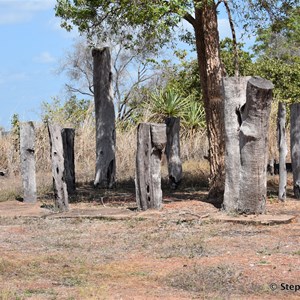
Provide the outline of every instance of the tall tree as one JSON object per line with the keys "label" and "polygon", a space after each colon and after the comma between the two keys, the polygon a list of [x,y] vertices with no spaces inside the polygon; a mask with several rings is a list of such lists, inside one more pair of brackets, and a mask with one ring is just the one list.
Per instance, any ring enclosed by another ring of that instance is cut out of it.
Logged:
{"label": "tall tree", "polygon": [[[153,1],[145,0],[124,0],[120,1],[96,0],[82,0],[78,1],[66,0],[57,0],[56,15],[62,18],[62,26],[69,30],[75,25],[80,31],[85,33],[89,36],[97,36],[102,40],[117,33],[122,34],[127,40],[130,47],[138,48],[142,40],[148,40],[146,44],[152,51],[170,41],[176,25],[183,19],[190,23],[194,29],[195,41],[201,80],[201,86],[206,116],[207,133],[209,142],[210,176],[210,187],[209,198],[218,202],[222,202],[224,189],[224,140],[223,101],[221,95],[221,89],[222,67],[219,50],[219,39],[217,17],[217,7],[222,3],[229,4],[227,0],[214,1],[210,0],[157,0]],[[270,14],[278,15],[272,12],[284,4],[289,5],[297,0],[275,1],[248,0],[253,11],[247,14],[254,19],[259,13],[258,7],[263,8]],[[231,1],[231,5],[241,7],[244,1]]]}

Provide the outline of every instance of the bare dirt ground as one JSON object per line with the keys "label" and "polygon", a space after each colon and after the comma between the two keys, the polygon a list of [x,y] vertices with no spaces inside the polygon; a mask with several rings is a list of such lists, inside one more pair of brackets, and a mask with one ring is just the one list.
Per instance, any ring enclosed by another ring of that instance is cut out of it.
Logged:
{"label": "bare dirt ground", "polygon": [[210,204],[203,202],[206,192],[202,190],[186,189],[176,192],[165,193],[163,210],[159,211],[135,212],[134,194],[132,190],[120,190],[109,192],[100,192],[82,186],[79,190],[79,197],[71,206],[71,212],[64,214],[58,214],[52,211],[52,200],[42,197],[36,205],[27,205],[14,200],[0,203],[0,299],[210,299],[300,299],[300,290],[294,291],[300,283],[300,202],[290,198],[284,203],[279,203],[270,191],[267,206],[267,216],[293,216],[292,222],[271,225],[267,222],[246,222],[250,217],[241,216],[237,219],[246,221],[239,223],[234,220],[220,220],[220,211]]}

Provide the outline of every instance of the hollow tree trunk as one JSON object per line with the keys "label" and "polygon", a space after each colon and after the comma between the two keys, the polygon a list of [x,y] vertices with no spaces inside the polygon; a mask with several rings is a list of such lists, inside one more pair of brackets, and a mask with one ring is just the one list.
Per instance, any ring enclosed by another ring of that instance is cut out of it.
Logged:
{"label": "hollow tree trunk", "polygon": [[93,59],[93,72],[94,94],[95,107],[96,127],[96,172],[94,183],[95,186],[106,188],[112,188],[115,183],[116,162],[115,157],[115,142],[116,138],[115,127],[115,114],[113,100],[112,87],[111,57],[109,48],[107,47],[101,49],[93,49],[92,53]]}
{"label": "hollow tree trunk", "polygon": [[210,201],[217,205],[221,205],[223,200],[225,176],[224,167],[224,154],[225,150],[224,133],[224,125],[223,102],[221,91],[222,87],[221,81],[222,77],[222,72],[219,48],[219,39],[217,17],[217,8],[214,1],[195,1],[195,19],[194,26],[196,42],[197,55],[200,74],[201,88],[203,96],[206,118],[207,133],[209,144],[210,177],[209,180],[210,188],[208,197]]}
{"label": "hollow tree trunk", "polygon": [[226,78],[226,76],[223,80],[224,110],[225,126],[225,186],[223,207],[226,212],[232,212],[236,211],[239,197],[240,163],[240,155],[239,132],[242,120],[241,119],[240,109],[246,102],[246,91],[247,83],[250,77],[232,77]]}
{"label": "hollow tree trunk", "polygon": [[182,178],[182,165],[180,155],[180,134],[179,136],[180,128],[180,118],[171,117],[165,119],[166,126],[167,142],[165,151],[168,163],[169,184],[171,188],[176,189],[180,183]]}
{"label": "hollow tree trunk", "polygon": [[286,137],[285,122],[286,124],[286,107],[285,103],[280,102],[278,107],[277,124],[277,133],[279,156],[279,191],[278,196],[279,200],[284,201],[285,201],[286,197],[287,174],[286,165],[287,148]]}
{"label": "hollow tree trunk", "polygon": [[258,77],[252,77],[248,82],[247,86],[246,103],[241,110],[241,119],[242,121],[240,129],[240,160],[241,160],[239,188],[239,199],[237,205],[237,210],[239,213],[254,214],[260,214],[265,212],[265,208],[267,189],[267,179],[266,172],[268,156],[268,137],[269,117],[271,108],[273,84],[269,81]]}
{"label": "hollow tree trunk", "polygon": [[300,199],[300,103],[295,103],[290,106],[290,119],[291,123],[290,128],[291,152],[292,165],[293,175],[293,180],[294,194],[297,199]]}
{"label": "hollow tree trunk", "polygon": [[137,205],[140,210],[146,210],[150,208],[159,209],[162,205],[161,175],[161,160],[162,152],[166,143],[166,126],[163,124],[158,124],[142,123],[138,125],[137,140],[136,167],[136,197]]}
{"label": "hollow tree trunk", "polygon": [[20,153],[21,167],[21,171],[23,182],[23,186],[24,194],[23,201],[26,203],[35,203],[37,199],[36,190],[36,181],[35,158],[35,131],[34,127],[33,122],[27,122],[21,124],[20,129]]}
{"label": "hollow tree trunk", "polygon": [[48,128],[50,141],[52,168],[53,183],[55,200],[55,207],[58,211],[62,212],[70,210],[69,209],[68,192],[67,183],[65,177],[65,157],[61,126],[57,125],[48,124]]}

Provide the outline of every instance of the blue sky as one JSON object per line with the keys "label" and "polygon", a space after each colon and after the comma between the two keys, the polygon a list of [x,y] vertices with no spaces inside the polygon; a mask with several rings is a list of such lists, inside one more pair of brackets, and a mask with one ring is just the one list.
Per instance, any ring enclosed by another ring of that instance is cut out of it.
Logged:
{"label": "blue sky", "polygon": [[[58,96],[63,99],[65,95],[64,84],[68,81],[65,76],[56,72],[60,62],[66,52],[71,50],[75,40],[79,35],[75,32],[69,33],[60,28],[60,20],[55,17],[54,8],[56,0],[0,0],[0,37],[1,41],[0,56],[0,125],[9,130],[11,117],[15,113],[19,114],[21,121],[35,120],[39,119],[40,108],[42,101],[51,101],[52,97]],[[221,38],[230,35],[228,23],[224,15],[224,19],[219,20],[220,34]]]}
{"label": "blue sky", "polygon": [[43,101],[49,101],[54,96],[59,96],[63,95],[63,89],[66,79],[62,74],[58,75],[56,71],[65,52],[72,47],[76,34],[67,32],[59,27],[59,19],[55,17],[54,10],[55,0],[0,0],[0,37],[1,41],[0,56],[0,125],[9,130],[11,117],[14,113],[18,113],[22,121],[35,120],[39,118],[40,103]]}

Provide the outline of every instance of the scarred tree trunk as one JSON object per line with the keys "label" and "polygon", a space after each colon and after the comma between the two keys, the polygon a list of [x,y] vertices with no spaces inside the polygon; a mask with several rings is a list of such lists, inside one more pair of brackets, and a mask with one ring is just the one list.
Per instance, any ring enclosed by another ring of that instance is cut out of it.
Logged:
{"label": "scarred tree trunk", "polygon": [[225,159],[225,169],[226,173],[224,198],[223,207],[226,212],[236,212],[239,195],[240,165],[240,149],[239,132],[241,124],[240,108],[246,103],[246,91],[247,83],[250,77],[231,77],[223,79],[223,85],[224,103],[225,107],[224,111],[225,123],[225,140],[226,144]]}
{"label": "scarred tree trunk", "polygon": [[112,83],[111,60],[110,49],[106,47],[102,49],[93,49],[92,54],[94,63],[93,70],[94,93],[96,126],[96,172],[94,185],[105,188],[112,188],[115,183],[116,162],[115,157],[115,142],[116,138],[115,127],[115,115],[112,92]]}
{"label": "scarred tree trunk", "polygon": [[166,124],[142,123],[138,125],[137,140],[136,165],[136,197],[137,205],[140,210],[146,210],[150,208],[160,209],[162,205],[161,174],[161,156],[166,143]]}
{"label": "scarred tree trunk", "polygon": [[224,126],[223,101],[221,91],[222,70],[219,49],[219,39],[217,17],[217,8],[215,2],[206,0],[208,1],[195,1],[195,19],[193,23],[195,32],[197,53],[204,104],[206,116],[207,133],[209,144],[210,178],[210,189],[208,199],[215,204],[220,205],[223,201],[225,175],[224,168],[224,153],[225,149],[224,134]]}
{"label": "scarred tree trunk", "polygon": [[286,137],[285,125],[286,121],[286,107],[285,103],[280,102],[278,107],[277,126],[277,133],[279,156],[279,191],[278,196],[279,200],[284,201],[285,201],[286,197],[287,174],[286,165],[287,148]]}
{"label": "scarred tree trunk", "polygon": [[300,199],[300,103],[295,103],[290,106],[290,118],[291,122],[290,129],[291,150],[292,168],[293,172],[293,176],[294,194],[297,199]]}
{"label": "scarred tree trunk", "polygon": [[248,214],[260,214],[265,212],[265,208],[267,192],[267,179],[266,172],[268,156],[268,137],[269,119],[271,108],[273,84],[269,81],[258,77],[252,77],[248,82],[247,86],[246,103],[241,110],[241,125],[239,133],[240,151],[240,159],[241,163],[240,168],[239,195],[237,206],[237,212]]}

